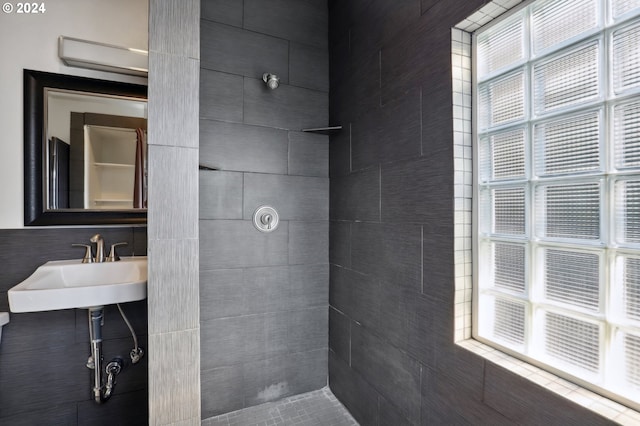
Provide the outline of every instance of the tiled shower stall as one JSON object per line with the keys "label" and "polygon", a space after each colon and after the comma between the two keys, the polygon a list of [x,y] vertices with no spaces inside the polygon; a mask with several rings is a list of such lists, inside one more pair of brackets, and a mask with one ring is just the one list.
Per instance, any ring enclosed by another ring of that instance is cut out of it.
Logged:
{"label": "tiled shower stall", "polygon": [[[202,2],[200,29],[200,164],[212,170],[199,170],[200,288],[202,411],[203,418],[321,388],[327,381],[329,201],[328,136],[300,131],[309,128],[325,127],[328,123],[328,76],[327,11],[324,2],[291,2],[266,5],[260,0],[247,0],[243,2]],[[279,215],[279,227],[270,233],[259,232],[253,225],[253,212],[262,205],[274,206]],[[264,73],[277,74],[281,85],[275,90],[268,89],[262,79]]]}

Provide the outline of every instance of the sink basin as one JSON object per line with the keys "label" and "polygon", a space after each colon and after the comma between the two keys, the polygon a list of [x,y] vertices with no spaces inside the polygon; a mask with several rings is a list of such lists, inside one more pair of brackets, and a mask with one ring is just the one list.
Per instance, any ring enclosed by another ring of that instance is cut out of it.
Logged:
{"label": "sink basin", "polygon": [[8,323],[9,321],[9,313],[5,312],[0,312],[0,340],[1,342],[2,331],[2,327]]}
{"label": "sink basin", "polygon": [[147,256],[137,256],[135,257],[121,257],[121,261],[98,263],[83,263],[79,260],[50,261],[37,268],[35,272],[25,280],[8,291],[9,306],[12,312],[35,312],[76,308],[86,308],[146,299],[147,289]]}

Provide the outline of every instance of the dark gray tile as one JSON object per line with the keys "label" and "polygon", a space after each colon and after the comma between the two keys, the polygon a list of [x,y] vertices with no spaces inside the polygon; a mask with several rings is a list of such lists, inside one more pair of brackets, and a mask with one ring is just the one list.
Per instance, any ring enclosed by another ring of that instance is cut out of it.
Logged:
{"label": "dark gray tile", "polygon": [[455,287],[451,285],[454,279],[454,253],[453,249],[454,237],[453,212],[443,215],[443,219],[450,218],[449,223],[442,223],[439,221],[424,226],[423,259],[423,293],[442,301],[449,301],[453,300]]}
{"label": "dark gray tile", "polygon": [[201,323],[201,370],[207,370],[220,367],[240,364],[269,358],[279,354],[287,353],[288,344],[287,331],[288,317],[287,313],[271,313],[267,314],[251,315],[216,319]]}
{"label": "dark gray tile", "polygon": [[342,130],[335,133],[330,136],[329,153],[329,173],[332,178],[348,175],[351,171],[351,123],[342,123]]}
{"label": "dark gray tile", "polygon": [[360,424],[365,425],[378,425],[378,394],[374,388],[356,371],[350,368],[348,364],[334,354],[331,350],[329,353],[329,386],[334,394]]}
{"label": "dark gray tile", "polygon": [[426,365],[432,365],[434,361],[434,343],[430,332],[435,326],[432,311],[433,301],[416,292],[404,289],[400,286],[384,283],[380,287],[379,297],[378,326],[376,330],[378,335],[396,347],[409,354],[419,361]]}
{"label": "dark gray tile", "polygon": [[[422,111],[422,153],[427,157],[432,157],[435,153],[440,154],[440,151],[451,151],[453,144],[453,128],[452,124],[453,116],[453,108],[452,91],[448,84],[439,86],[427,88],[423,88]],[[444,164],[452,166],[453,162],[449,161]]]}
{"label": "dark gray tile", "polygon": [[244,366],[244,398],[246,406],[252,406],[280,399],[295,394],[288,380],[288,369],[293,367],[289,365],[289,359],[285,354],[277,357],[251,362]]}
{"label": "dark gray tile", "polygon": [[412,356],[416,359],[428,365],[433,365],[434,361],[433,316],[434,304],[439,303],[414,291],[407,290],[401,286],[386,282],[382,283],[373,276],[361,274],[348,269],[332,266],[330,284],[330,300],[331,306],[342,312],[350,318],[370,330],[375,330],[378,335],[386,341]]}
{"label": "dark gray tile", "polygon": [[[70,403],[84,400],[90,393],[92,384],[86,367],[86,363],[89,347],[82,343],[72,343],[65,347],[48,347],[43,344],[37,349],[20,352],[18,356],[11,356],[3,351],[0,352],[0,375],[2,382],[0,389],[0,400],[3,404],[0,408],[0,418],[12,416],[20,413],[33,411],[44,410],[52,408],[51,395],[41,390],[44,383],[56,390],[56,403],[60,406]],[[3,331],[3,346],[4,344],[4,331],[10,329],[11,323]],[[50,368],[35,368],[35,366],[50,366]],[[19,314],[12,316],[11,321]]]}
{"label": "dark gray tile", "polygon": [[278,75],[283,83],[288,83],[288,56],[289,43],[285,40],[223,24],[202,20],[200,32],[201,52],[201,66],[204,68],[258,79],[262,78],[263,73],[267,72]]}
{"label": "dark gray tile", "polygon": [[344,38],[348,37],[349,31],[358,17],[358,6],[356,1],[348,1],[328,0],[329,16],[329,38],[330,50],[334,49],[336,44],[338,43]]}
{"label": "dark gray tile", "polygon": [[[142,426],[148,424],[149,420],[148,407],[148,396],[146,390],[134,392],[118,393],[118,386],[116,386],[116,391],[109,400],[108,404],[100,405],[96,404],[94,400],[88,400],[78,403],[77,412],[78,425],[87,425],[108,426],[116,424],[137,425]],[[68,424],[51,422],[50,424]],[[46,422],[50,422],[49,417]]]}
{"label": "dark gray tile", "polygon": [[291,221],[289,224],[289,264],[293,265],[300,264],[328,264],[329,233],[329,228],[328,221],[318,222],[298,222]]}
{"label": "dark gray tile", "polygon": [[252,219],[254,213],[257,208],[264,205],[269,205],[277,210],[280,220],[328,220],[329,178],[298,176],[275,175],[246,173],[244,179],[244,219]]}
{"label": "dark gray tile", "polygon": [[[210,319],[275,312],[294,309],[294,299],[297,307],[307,307],[301,302],[306,301],[298,288],[296,293],[292,290],[289,276],[290,272],[288,267],[283,266],[241,269],[232,269],[208,271],[200,271],[200,304],[201,320],[205,321]],[[299,283],[305,280],[311,281],[314,277],[299,276]],[[297,274],[314,272],[308,268],[302,271]],[[306,298],[312,298],[308,294]]]}
{"label": "dark gray tile", "polygon": [[421,9],[422,15],[441,0],[421,0]]}
{"label": "dark gray tile", "polygon": [[[56,350],[74,345],[75,337],[75,322],[76,316],[74,310],[60,310],[54,311],[31,313],[12,313],[10,317],[10,323],[2,328],[2,340],[0,350],[4,357],[8,359],[20,358],[22,352],[36,350],[45,347],[51,350]],[[2,311],[10,311],[7,307]]]}
{"label": "dark gray tile", "polygon": [[329,91],[329,56],[327,48],[319,48],[292,42],[290,45],[290,67],[289,84],[296,86],[327,92]]}
{"label": "dark gray tile", "polygon": [[45,419],[52,425],[63,425],[74,426],[78,424],[78,410],[75,402],[63,404],[58,404],[54,407],[48,408],[41,410],[30,410],[13,415],[7,416],[0,416],[0,424],[15,426],[31,426],[39,424]]}
{"label": "dark gray tile", "polygon": [[329,298],[329,265],[325,264],[318,264],[314,265],[295,265],[289,266],[289,279],[291,288],[289,294],[289,309],[300,309],[309,307],[320,306],[327,307]]}
{"label": "dark gray tile", "polygon": [[[443,4],[439,1],[435,4],[436,8],[428,10],[423,9],[423,13],[426,12],[430,26],[435,26],[432,24],[437,23],[438,28],[450,28],[469,16],[478,9],[487,4],[488,0],[471,0],[467,1],[457,1]],[[424,2],[429,0],[421,0]]]}
{"label": "dark gray tile", "polygon": [[236,75],[204,69],[200,69],[200,106],[199,110],[200,118],[214,119],[222,121],[243,122],[243,77]]}
{"label": "dark gray tile", "polygon": [[291,343],[293,340],[289,334],[289,326],[291,316],[289,312],[276,312],[260,315],[256,315],[252,327],[262,330],[263,336],[262,341],[254,342],[249,347],[252,353],[249,359],[250,361],[267,358],[287,353],[290,351]]}
{"label": "dark gray tile", "polygon": [[247,316],[241,316],[237,317],[232,317],[216,319],[201,322],[200,326],[201,346],[201,371],[240,364],[246,361],[248,357],[246,347],[248,342],[255,342],[262,338],[260,331],[251,327],[253,324],[252,318]]}
{"label": "dark gray tile", "polygon": [[380,320],[376,332],[383,338],[395,346],[408,353],[409,340],[409,336],[412,332],[414,327],[426,327],[430,323],[416,324],[418,308],[417,294],[412,291],[405,290],[401,287],[390,283],[384,283],[380,285],[379,300],[379,311]]}
{"label": "dark gray tile", "polygon": [[[435,86],[446,85],[450,87],[451,81],[451,62],[450,53],[451,39],[450,30],[445,28],[441,21],[443,16],[433,15],[429,13],[411,24],[405,26],[397,36],[384,42],[381,47],[381,99],[383,104],[401,95],[409,89],[423,86],[427,88]],[[447,9],[452,9],[458,6],[457,2],[448,4],[439,2],[438,8],[440,12],[447,13]]]}
{"label": "dark gray tile", "polygon": [[380,317],[381,299],[381,286],[379,281],[372,276],[366,275],[344,268],[339,267],[332,265],[330,279],[330,302],[331,306],[347,315],[351,319],[373,330],[378,329],[380,321],[385,320]]}
{"label": "dark gray tile", "polygon": [[425,352],[423,357],[419,358],[423,364],[433,367],[436,365],[436,360],[451,355],[458,347],[454,344],[452,336],[456,333],[454,325],[455,318],[453,296],[446,301],[437,297],[426,294],[422,300],[427,304],[429,312],[431,326],[428,330],[428,335],[425,337],[429,339],[428,349]]}
{"label": "dark gray tile", "polygon": [[315,176],[320,177],[328,177],[329,169],[329,140],[328,136],[309,133],[297,132],[289,132],[289,175]]}
{"label": "dark gray tile", "polygon": [[445,215],[450,216],[453,209],[453,156],[439,155],[432,156],[427,154],[426,158],[389,164],[383,164],[381,168],[381,199],[382,221],[387,222],[401,222],[436,223],[447,222],[440,216]]}
{"label": "dark gray tile", "polygon": [[[137,227],[132,229],[133,231],[133,242],[130,246],[131,252],[127,254],[134,256],[147,256],[147,227]],[[124,253],[128,253],[125,250]]]}
{"label": "dark gray tile", "polygon": [[356,172],[346,176],[331,179],[330,202],[330,220],[380,221],[380,169],[376,168],[360,172]]}
{"label": "dark gray tile", "polygon": [[349,279],[349,274],[353,274],[354,272],[346,268],[336,265],[331,264],[330,267],[329,305],[337,310],[347,314],[348,310],[351,306],[351,289]]}
{"label": "dark gray tile", "polygon": [[329,262],[333,264],[342,266],[347,268],[351,266],[350,251],[350,241],[351,235],[350,226],[351,226],[349,222],[334,221],[332,219],[329,226]]}
{"label": "dark gray tile", "polygon": [[331,102],[330,106],[332,125],[343,124],[355,121],[379,108],[380,104],[381,77],[380,72],[380,55],[379,51],[360,53],[349,50],[346,63],[342,69],[345,75],[340,78],[335,76],[335,72],[332,71],[331,94]]}
{"label": "dark gray tile", "polygon": [[242,365],[236,365],[201,371],[201,402],[202,418],[206,418],[240,409],[244,407],[244,370]]}
{"label": "dark gray tile", "polygon": [[395,406],[390,403],[384,398],[380,395],[379,400],[378,410],[379,414],[379,425],[407,426],[413,426],[414,424],[405,418]]}
{"label": "dark gray tile", "polygon": [[349,318],[339,311],[333,308],[330,308],[329,313],[329,347],[334,354],[344,362],[348,364],[350,363],[350,344],[351,340],[350,331],[350,326],[351,322]]}
{"label": "dark gray tile", "polygon": [[384,41],[389,39],[406,27],[417,21],[420,17],[420,0],[400,0],[392,3],[384,0],[372,0],[365,2],[354,2],[360,6],[356,10],[357,16],[352,27],[352,36],[353,42],[362,45],[360,49],[368,51],[376,50]]}
{"label": "dark gray tile", "polygon": [[421,367],[419,363],[388,343],[376,337],[363,327],[352,324],[351,331],[351,367],[375,387],[380,394],[397,408],[402,415],[414,423],[418,423],[420,419],[420,395]]}
{"label": "dark gray tile", "polygon": [[382,224],[358,222],[351,225],[351,232],[352,268],[357,271],[372,275],[386,282],[401,286],[417,292],[421,291],[422,273],[422,227],[415,225],[393,224]]}
{"label": "dark gray tile", "polygon": [[200,225],[200,270],[207,270],[243,267],[286,265],[288,261],[288,242],[289,236],[288,225],[286,221],[280,223],[279,228],[270,233],[263,233],[256,230],[251,221],[225,220],[201,220]]}
{"label": "dark gray tile", "polygon": [[245,387],[244,396],[246,407],[280,399],[284,397],[314,390],[326,385],[327,369],[327,349],[314,351],[280,355],[266,359],[246,364],[244,370],[244,381]]}
{"label": "dark gray tile", "polygon": [[245,308],[245,297],[243,285],[243,269],[237,269],[203,270],[201,267],[199,280],[200,290],[200,316],[201,322],[217,318],[221,318],[241,315],[246,313]]}
{"label": "dark gray tile", "polygon": [[286,355],[291,367],[287,372],[288,380],[295,394],[309,392],[323,387],[327,385],[328,369],[328,349],[326,348],[304,352],[300,352]]}
{"label": "dark gray tile", "polygon": [[269,90],[261,79],[244,78],[244,123],[291,130],[324,127],[328,125],[328,93],[294,86],[290,86],[281,80],[280,85],[276,90]]}
{"label": "dark gray tile", "polygon": [[452,402],[462,397],[479,401],[483,401],[483,391],[485,372],[485,359],[479,356],[459,347],[453,346],[451,350],[438,352],[436,359],[436,366],[432,383],[435,387],[437,393],[447,400]]}
{"label": "dark gray tile", "polygon": [[238,172],[230,172],[202,170],[199,173],[199,219],[242,219],[243,187],[243,174]]}
{"label": "dark gray tile", "polygon": [[[422,426],[427,426],[435,424],[475,425],[482,424],[489,424],[499,426],[504,426],[517,424],[502,415],[480,401],[451,393],[451,387],[447,385],[446,373],[438,374],[426,367],[423,369],[422,386]],[[442,384],[447,388],[441,392],[439,388]]]}
{"label": "dark gray tile", "polygon": [[408,158],[420,157],[421,151],[421,96],[419,88],[408,92],[403,96],[361,117],[352,123],[351,136],[351,154],[352,170],[358,170],[373,166],[377,164]]}
{"label": "dark gray tile", "polygon": [[[486,367],[484,395],[484,403],[501,413],[516,424],[529,425],[544,424],[581,425],[610,425],[615,423],[587,409],[564,398],[521,376],[506,370],[488,361]],[[508,392],[509,389],[518,391]]]}
{"label": "dark gray tile", "polygon": [[287,170],[288,140],[287,132],[270,128],[252,126],[208,120],[200,120],[200,163],[206,166],[222,170],[286,174]]}
{"label": "dark gray tile", "polygon": [[292,311],[288,313],[288,353],[305,352],[320,349],[326,349],[328,346],[328,307],[323,306],[296,311]]}
{"label": "dark gray tile", "polygon": [[327,47],[328,21],[328,10],[324,1],[273,0],[244,0],[244,27],[251,30],[283,38],[288,40],[321,47]]}
{"label": "dark gray tile", "polygon": [[201,0],[201,18],[238,27],[242,27],[243,15],[243,3],[236,0]]}
{"label": "dark gray tile", "polygon": [[243,286],[242,286],[245,297],[244,311],[248,314],[275,312],[290,309],[291,287],[288,267],[284,266],[279,266],[275,267],[271,267],[249,268],[244,270]]}
{"label": "dark gray tile", "polygon": [[450,42],[450,28],[468,16],[487,2],[485,0],[459,1],[451,2],[422,0],[430,3],[426,5],[428,10],[423,9],[423,15],[419,20],[407,25],[392,39],[385,40],[382,46],[382,91],[383,103],[401,93],[408,88],[421,85],[425,88],[444,85],[449,86],[451,81]]}
{"label": "dark gray tile", "polygon": [[[350,73],[348,68],[350,56],[350,39],[348,29],[344,34],[337,36],[335,41],[331,42],[329,50],[329,85],[332,92],[348,78]],[[331,116],[332,120],[334,118],[332,114]]]}

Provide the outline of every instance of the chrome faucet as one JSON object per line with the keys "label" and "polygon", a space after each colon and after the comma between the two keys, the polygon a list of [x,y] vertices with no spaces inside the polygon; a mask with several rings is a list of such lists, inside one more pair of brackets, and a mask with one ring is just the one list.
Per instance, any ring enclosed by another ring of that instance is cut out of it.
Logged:
{"label": "chrome faucet", "polygon": [[92,245],[82,244],[72,244],[72,246],[78,246],[85,247],[86,249],[85,255],[82,260],[82,263],[98,263],[119,261],[120,258],[116,251],[116,246],[127,245],[127,242],[121,242],[113,244],[111,246],[110,252],[108,256],[105,255],[104,240],[100,234],[96,234],[90,238],[90,242],[96,244],[96,252],[95,257],[93,256]]}
{"label": "chrome faucet", "polygon": [[101,263],[105,261],[104,245],[104,241],[101,235],[100,234],[96,234],[90,238],[90,242],[92,243],[96,243],[96,247],[95,262]]}

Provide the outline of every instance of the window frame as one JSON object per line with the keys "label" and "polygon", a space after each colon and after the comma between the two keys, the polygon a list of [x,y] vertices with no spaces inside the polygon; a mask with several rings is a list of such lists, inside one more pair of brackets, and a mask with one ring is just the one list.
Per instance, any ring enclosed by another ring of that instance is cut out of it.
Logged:
{"label": "window frame", "polygon": [[[526,154],[524,183],[525,192],[534,192],[539,185],[561,180],[564,176],[533,179],[536,174],[532,164],[535,154],[533,141],[535,124],[542,122],[551,122],[555,118],[566,117],[591,111],[600,111],[605,121],[600,138],[601,159],[606,163],[594,173],[586,173],[580,177],[590,181],[596,176],[601,176],[605,185],[612,191],[613,182],[626,176],[624,172],[608,176],[613,164],[613,148],[603,149],[606,142],[610,141],[614,123],[613,112],[614,105],[624,104],[640,95],[640,90],[614,97],[613,76],[608,70],[613,67],[601,58],[609,58],[613,32],[633,25],[628,15],[610,24],[602,6],[605,2],[599,1],[599,13],[598,22],[604,22],[604,31],[601,26],[594,30],[560,43],[553,49],[547,49],[537,56],[532,53],[524,60],[485,76],[483,82],[500,75],[508,75],[524,65],[525,72],[525,128],[530,140],[525,145]],[[601,48],[598,64],[601,73],[607,67],[605,76],[598,83],[601,88],[600,94],[596,99],[567,112],[565,108],[546,114],[537,115],[532,109],[533,83],[533,64],[567,53],[578,46],[583,46],[596,39]],[[471,278],[472,282],[471,323],[470,332],[465,332],[465,338],[472,338],[537,367],[598,393],[636,409],[640,409],[640,401],[634,401],[591,382],[566,373],[560,369],[478,335],[479,299],[480,292],[479,277],[480,236],[479,209],[480,154],[479,150],[480,140],[477,125],[479,118],[475,101],[471,114],[472,130],[471,135],[472,165],[471,249],[472,253]],[[524,265],[533,265],[533,251],[538,249],[539,245],[559,249],[572,246],[564,243],[545,245],[545,241],[530,243],[536,236],[533,219],[534,209],[530,202],[535,203],[535,194],[526,195],[526,226],[529,232],[525,249],[530,260]],[[600,211],[609,217],[604,227],[604,218],[600,216],[600,228],[602,233],[603,249],[600,262],[614,262],[606,259],[615,235],[613,209],[605,198],[601,198]],[[479,99],[479,84],[475,70],[478,69],[477,33],[474,29],[472,37],[471,66],[471,97],[475,100]],[[536,0],[529,0],[518,5],[481,27],[487,29],[506,21],[532,4]],[[529,16],[527,16],[525,27],[525,42],[531,47]],[[503,129],[514,129],[514,123],[508,123]],[[531,306],[530,288],[527,306]],[[611,336],[607,336],[603,340],[607,345]],[[534,314],[526,314],[528,322]],[[610,292],[608,288],[602,288],[601,292]],[[605,329],[612,329],[606,321]],[[534,272],[527,271],[529,279]],[[588,243],[580,248],[590,248]],[[615,272],[611,270],[600,274]]]}

